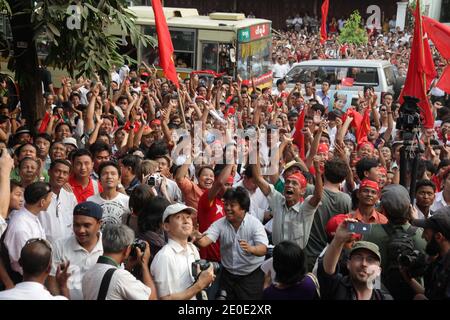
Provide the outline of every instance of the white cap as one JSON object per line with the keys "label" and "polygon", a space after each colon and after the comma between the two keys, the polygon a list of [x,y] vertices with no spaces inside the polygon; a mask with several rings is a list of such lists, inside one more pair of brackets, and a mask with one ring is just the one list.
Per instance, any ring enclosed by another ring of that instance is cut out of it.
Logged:
{"label": "white cap", "polygon": [[191,207],[189,207],[181,203],[174,203],[176,204],[169,205],[165,210],[163,214],[162,220],[163,224],[167,218],[171,215],[173,215],[179,213],[183,211],[186,211],[191,214],[197,212],[197,210]]}
{"label": "white cap", "polygon": [[78,146],[75,138],[71,137],[68,137],[64,138],[62,142],[64,143],[62,144],[69,144],[75,146],[77,149],[78,147]]}

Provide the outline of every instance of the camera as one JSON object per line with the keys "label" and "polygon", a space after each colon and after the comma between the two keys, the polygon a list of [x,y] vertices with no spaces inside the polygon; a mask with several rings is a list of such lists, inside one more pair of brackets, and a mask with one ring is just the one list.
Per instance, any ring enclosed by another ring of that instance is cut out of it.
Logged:
{"label": "camera", "polygon": [[142,253],[144,253],[146,248],[146,242],[140,239],[135,239],[131,245],[131,251],[130,256],[135,257],[137,256],[137,250],[135,249],[139,248]]}
{"label": "camera", "polygon": [[147,183],[149,186],[154,187],[161,183],[161,175],[159,173],[155,173],[148,178]]}
{"label": "camera", "polygon": [[[219,263],[205,260],[206,259],[201,259],[199,260],[193,261],[191,266],[192,271],[192,275],[196,281],[202,271],[207,270],[212,264],[213,268],[214,274],[218,274],[216,273],[218,272],[220,267]],[[199,266],[200,272],[197,267],[197,266]]]}
{"label": "camera", "polygon": [[[420,113],[420,109],[418,103],[420,100],[414,97],[404,96],[404,102],[399,110],[399,116],[396,123],[396,129],[405,131],[409,132],[413,132],[415,129],[419,129],[421,122]],[[404,140],[408,140],[406,137]]]}
{"label": "camera", "polygon": [[399,255],[398,260],[398,264],[407,270],[411,277],[416,278],[422,276],[425,272],[427,265],[425,255],[421,253],[417,250],[415,250],[411,253],[403,253]]}

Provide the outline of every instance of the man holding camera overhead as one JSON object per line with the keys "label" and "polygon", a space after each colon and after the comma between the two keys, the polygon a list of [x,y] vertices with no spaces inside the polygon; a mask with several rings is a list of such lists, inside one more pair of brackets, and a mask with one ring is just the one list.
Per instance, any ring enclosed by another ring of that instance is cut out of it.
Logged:
{"label": "man holding camera overhead", "polygon": [[[156,289],[148,267],[148,263],[150,255],[150,251],[148,243],[144,242],[145,246],[145,251],[141,252],[140,245],[136,246],[134,231],[125,225],[119,224],[106,224],[103,230],[102,239],[104,254],[98,258],[97,263],[86,272],[82,280],[82,287],[83,295],[85,300],[156,300],[157,296]],[[130,273],[134,268],[139,266],[142,271],[142,281],[138,280]],[[125,269],[120,268],[122,263],[125,263]]]}
{"label": "man holding camera overhead", "polygon": [[164,229],[168,235],[168,242],[156,255],[151,265],[151,269],[159,295],[160,299],[169,300],[182,300],[195,299],[196,295],[211,284],[215,278],[212,264],[205,270],[199,272],[198,277],[194,279],[195,274],[192,274],[192,265],[196,266],[195,262],[200,259],[198,249],[188,240],[193,231],[192,214],[197,212],[195,209],[179,203],[175,203],[167,207],[163,214],[162,221],[164,225]]}

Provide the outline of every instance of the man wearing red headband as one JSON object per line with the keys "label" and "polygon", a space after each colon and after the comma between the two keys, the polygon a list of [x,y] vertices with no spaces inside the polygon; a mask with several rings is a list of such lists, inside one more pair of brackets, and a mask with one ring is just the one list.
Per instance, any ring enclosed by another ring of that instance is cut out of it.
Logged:
{"label": "man wearing red headband", "polygon": [[316,155],[313,162],[316,173],[316,183],[313,195],[303,199],[306,189],[307,182],[304,176],[300,173],[293,173],[285,179],[284,195],[275,190],[274,186],[266,182],[262,176],[258,165],[253,165],[254,175],[256,183],[268,200],[273,213],[272,238],[275,245],[284,240],[290,240],[295,242],[303,249],[306,245],[308,241],[312,224],[314,219],[314,215],[322,198],[323,188],[322,177],[320,171],[320,157]]}
{"label": "man wearing red headband", "polygon": [[358,157],[363,158],[373,158],[374,154],[374,147],[372,143],[367,141],[366,141],[358,144],[357,149],[357,153]]}
{"label": "man wearing red headband", "polygon": [[375,210],[375,206],[380,196],[380,189],[378,183],[374,181],[367,179],[362,180],[358,191],[357,192],[358,203],[358,207],[356,211],[351,214],[352,218],[365,223],[373,223],[384,224],[388,222],[388,219],[383,215]]}

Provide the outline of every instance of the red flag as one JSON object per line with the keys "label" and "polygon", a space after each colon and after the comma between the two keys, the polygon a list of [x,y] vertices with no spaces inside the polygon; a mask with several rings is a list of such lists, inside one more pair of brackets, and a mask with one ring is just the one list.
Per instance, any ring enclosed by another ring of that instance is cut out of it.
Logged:
{"label": "red flag", "polygon": [[152,0],[152,6],[154,13],[155,23],[157,32],[158,40],[159,55],[160,65],[163,69],[166,78],[170,80],[179,88],[178,79],[173,59],[173,54],[174,50],[170,34],[161,4],[161,0]]}
{"label": "red flag", "polygon": [[44,118],[43,118],[40,126],[38,130],[39,133],[45,133],[49,122],[50,122],[50,113],[48,112],[46,112]]}
{"label": "red flag", "polygon": [[344,77],[341,81],[341,85],[344,86],[349,86],[349,87],[353,86],[354,83],[354,79],[349,77]]}
{"label": "red flag", "polygon": [[420,10],[420,0],[417,0],[416,4],[414,33],[407,75],[404,87],[401,93],[400,100],[401,104],[403,101],[403,96],[412,96],[417,98],[420,100],[419,105],[423,119],[422,123],[425,128],[434,128],[434,120],[429,102],[426,93],[432,81],[436,76],[436,72],[427,38],[423,37],[423,31]]}
{"label": "red flag", "polygon": [[445,92],[450,94],[450,65],[444,69],[444,70],[436,86],[437,87]]}
{"label": "red flag", "polygon": [[445,59],[450,60],[450,27],[426,16],[422,16],[424,30],[432,41],[440,53]]}
{"label": "red flag", "polygon": [[[365,111],[361,121],[359,125],[356,129],[356,135],[357,143],[363,142],[364,138],[368,139],[367,138],[367,136],[370,131],[370,109],[368,106]],[[356,112],[354,112],[358,114],[360,113]]]}
{"label": "red flag", "polygon": [[305,159],[305,153],[304,134],[301,132],[304,127],[305,110],[304,107],[299,116],[295,126],[295,130],[293,136],[293,142],[298,146],[300,158],[303,160]]}
{"label": "red flag", "polygon": [[324,0],[321,8],[322,14],[321,28],[320,29],[321,39],[320,41],[322,45],[328,38],[327,37],[327,18],[329,6],[329,0]]}

